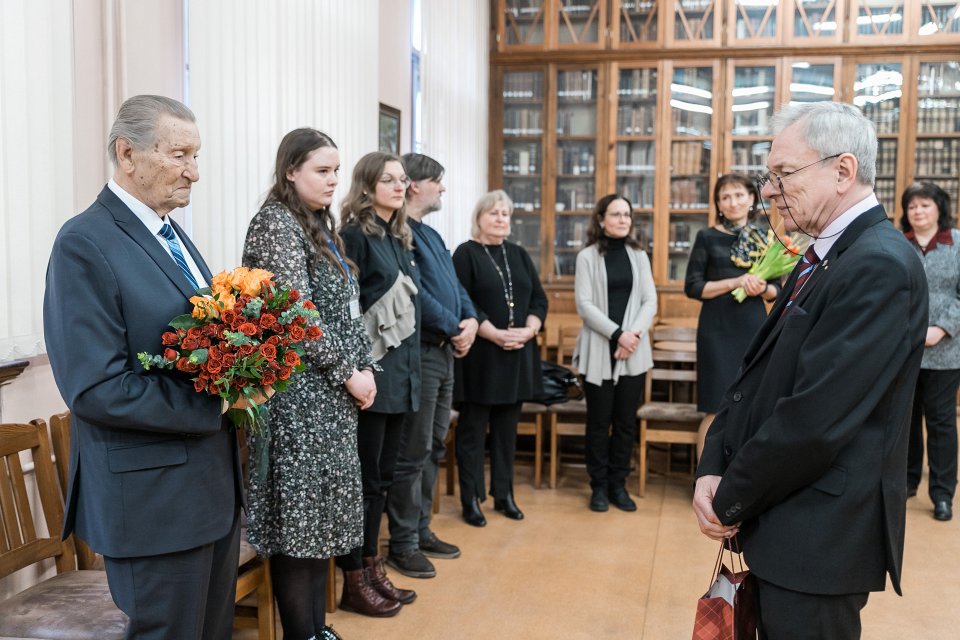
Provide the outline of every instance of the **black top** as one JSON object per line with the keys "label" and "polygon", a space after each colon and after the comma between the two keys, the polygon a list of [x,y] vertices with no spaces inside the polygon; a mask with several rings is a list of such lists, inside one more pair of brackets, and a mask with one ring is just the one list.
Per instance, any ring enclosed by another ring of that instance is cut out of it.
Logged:
{"label": "black top", "polygon": [[[388,224],[378,217],[376,221],[384,231],[383,236],[367,235],[355,224],[350,224],[342,228],[340,233],[347,256],[356,264],[359,272],[360,306],[364,312],[393,286],[400,273],[410,276],[419,290],[420,284],[419,273],[412,252],[404,249],[398,240],[391,235]],[[418,296],[412,296],[416,309],[416,330],[397,347],[389,350],[378,363],[383,370],[374,374],[377,390],[375,401],[368,411],[382,413],[402,413],[418,410],[420,401],[420,304]]]}
{"label": "black top", "polygon": [[[544,322],[547,312],[548,302],[530,257],[520,246],[507,242],[502,245],[488,245],[489,255],[482,244],[471,240],[458,247],[453,256],[454,265],[461,283],[472,299],[480,324],[487,320],[500,330],[508,327],[509,312],[504,291],[504,284],[494,265],[495,261],[506,279],[504,252],[508,262],[513,285],[514,313],[514,327],[524,327],[528,315],[534,315]],[[478,336],[468,355],[456,361],[457,368],[455,396],[458,400],[484,404],[510,404],[530,399],[542,393],[542,385],[539,352],[535,339],[529,340],[521,350],[505,351],[494,343]]]}
{"label": "black top", "polygon": [[[606,238],[606,251],[603,255],[607,279],[608,317],[618,325],[622,324],[629,298],[633,288],[633,274],[624,238],[615,239]],[[618,328],[610,338],[612,349],[616,345],[623,330]]]}

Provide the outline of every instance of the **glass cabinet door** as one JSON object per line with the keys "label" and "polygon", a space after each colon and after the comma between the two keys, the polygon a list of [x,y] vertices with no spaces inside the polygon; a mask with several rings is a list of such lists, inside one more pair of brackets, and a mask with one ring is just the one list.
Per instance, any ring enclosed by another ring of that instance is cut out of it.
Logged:
{"label": "glass cabinet door", "polygon": [[851,41],[893,42],[901,42],[905,40],[906,32],[904,26],[906,9],[904,0],[852,0],[850,15],[851,23],[849,27]]}
{"label": "glass cabinet door", "polygon": [[919,19],[916,23],[916,35],[925,39],[931,39],[939,37],[957,38],[960,34],[960,0],[919,0]]}
{"label": "glass cabinet door", "polygon": [[839,64],[833,60],[792,58],[785,61],[787,89],[784,103],[799,103],[835,100],[839,98],[835,77]]}
{"label": "glass cabinet door", "polygon": [[586,224],[595,202],[597,127],[598,72],[592,69],[558,70],[556,88],[556,140],[555,175],[554,265],[553,272],[554,276],[570,276],[574,275],[576,252],[583,248],[586,238]]}
{"label": "glass cabinet door", "polygon": [[[772,137],[769,122],[776,108],[778,64],[757,65],[754,61],[734,61],[729,62],[728,80],[730,103],[727,127],[729,132],[727,152],[728,164],[720,169],[720,173],[735,172],[752,177],[767,170],[767,161],[772,141]],[[765,208],[771,210],[769,204]]]}
{"label": "glass cabinet door", "polygon": [[657,101],[657,87],[658,71],[656,67],[619,68],[616,100],[615,145],[613,162],[614,192],[625,196],[633,205],[635,230],[653,262],[652,218],[655,202],[656,165]]}
{"label": "glass cabinet door", "polygon": [[667,279],[672,280],[684,280],[690,250],[697,231],[707,226],[710,207],[710,188],[715,174],[713,153],[715,98],[714,91],[715,65],[705,66],[673,67],[669,100],[671,115],[668,207],[669,219],[667,234]]}
{"label": "glass cabinet door", "polygon": [[499,16],[499,43],[501,48],[513,48],[529,47],[542,48],[545,43],[544,17],[545,13],[545,0],[499,0],[501,9]]}
{"label": "glass cabinet door", "polygon": [[672,2],[663,2],[664,7],[673,6],[673,10],[669,15],[669,21],[667,33],[667,40],[670,45],[677,47],[701,47],[707,45],[715,46],[720,44],[720,0],[676,0]]}
{"label": "glass cabinet door", "polygon": [[606,20],[605,16],[607,2],[598,0],[560,0],[558,5],[556,18],[559,46],[602,46]]}
{"label": "glass cabinet door", "polygon": [[503,105],[502,152],[501,172],[503,189],[514,202],[511,239],[527,249],[535,263],[539,266],[541,196],[543,168],[544,104],[544,72],[537,70],[504,72],[502,93]]}
{"label": "glass cabinet door", "polygon": [[657,0],[613,0],[613,10],[612,31],[614,48],[655,47],[659,41],[659,27],[660,17]]}
{"label": "glass cabinet door", "polygon": [[843,32],[841,23],[844,13],[843,0],[788,0],[784,9],[787,20],[785,24],[786,42],[802,45],[813,45],[841,41]]}
{"label": "glass cabinet door", "polygon": [[728,43],[734,46],[757,44],[773,44],[779,41],[779,26],[778,21],[780,0],[729,0],[727,19],[729,30]]}
{"label": "glass cabinet door", "polygon": [[918,181],[930,181],[936,183],[950,194],[953,203],[957,203],[960,196],[960,60],[954,61],[935,61],[921,62],[919,66],[917,92],[918,104],[916,126],[915,161],[914,178]]}
{"label": "glass cabinet door", "polygon": [[855,66],[853,103],[862,109],[863,113],[875,123],[879,141],[876,174],[875,192],[891,218],[896,214],[899,196],[896,180],[897,170],[897,151],[899,144],[901,99],[903,87],[902,64],[898,62],[879,62],[875,63],[860,63]]}

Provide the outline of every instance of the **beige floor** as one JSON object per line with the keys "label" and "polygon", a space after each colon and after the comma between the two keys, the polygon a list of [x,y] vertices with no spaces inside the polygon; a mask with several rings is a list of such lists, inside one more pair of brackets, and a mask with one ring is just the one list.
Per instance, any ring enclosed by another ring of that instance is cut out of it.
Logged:
{"label": "beige floor", "polygon": [[[583,469],[564,469],[558,490],[532,489],[530,467],[518,466],[516,498],[528,517],[522,522],[509,521],[486,504],[487,527],[478,530],[461,522],[458,498],[444,496],[433,526],[441,538],[460,545],[464,553],[459,560],[435,560],[439,576],[424,581],[391,574],[399,585],[416,589],[420,597],[393,619],[377,620],[339,611],[327,619],[346,640],[377,638],[430,640],[595,638],[669,640],[690,638],[696,601],[708,585],[717,547],[698,532],[690,507],[691,488],[689,478],[652,478],[635,514],[612,511],[599,514],[586,510],[587,484]],[[872,595],[863,615],[865,640],[904,640],[957,638],[960,620],[960,518],[946,524],[932,520],[929,500],[923,496],[909,500],[903,599],[889,591]],[[256,636],[245,631],[234,636],[248,640]]]}

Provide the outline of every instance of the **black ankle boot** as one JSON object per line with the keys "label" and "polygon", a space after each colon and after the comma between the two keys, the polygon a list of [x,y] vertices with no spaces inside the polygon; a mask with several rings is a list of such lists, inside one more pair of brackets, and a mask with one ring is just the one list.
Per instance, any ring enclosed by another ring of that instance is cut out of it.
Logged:
{"label": "black ankle boot", "polygon": [[516,506],[512,493],[501,499],[494,498],[494,509],[497,511],[502,511],[509,518],[516,520],[522,520],[524,516],[523,512]]}
{"label": "black ankle boot", "polygon": [[480,508],[479,500],[475,498],[471,501],[462,503],[463,513],[463,517],[466,523],[476,527],[484,527],[486,524],[486,520]]}

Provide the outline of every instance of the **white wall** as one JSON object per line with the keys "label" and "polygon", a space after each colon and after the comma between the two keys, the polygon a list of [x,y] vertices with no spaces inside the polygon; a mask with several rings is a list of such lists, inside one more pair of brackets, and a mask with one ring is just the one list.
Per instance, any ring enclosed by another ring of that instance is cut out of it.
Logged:
{"label": "white wall", "polygon": [[[412,119],[411,74],[412,67],[410,30],[411,16],[411,0],[379,0],[380,19],[378,32],[380,45],[378,82],[379,102],[401,110],[400,153],[410,152],[412,139],[411,130]],[[375,147],[366,151],[375,151]]]}

